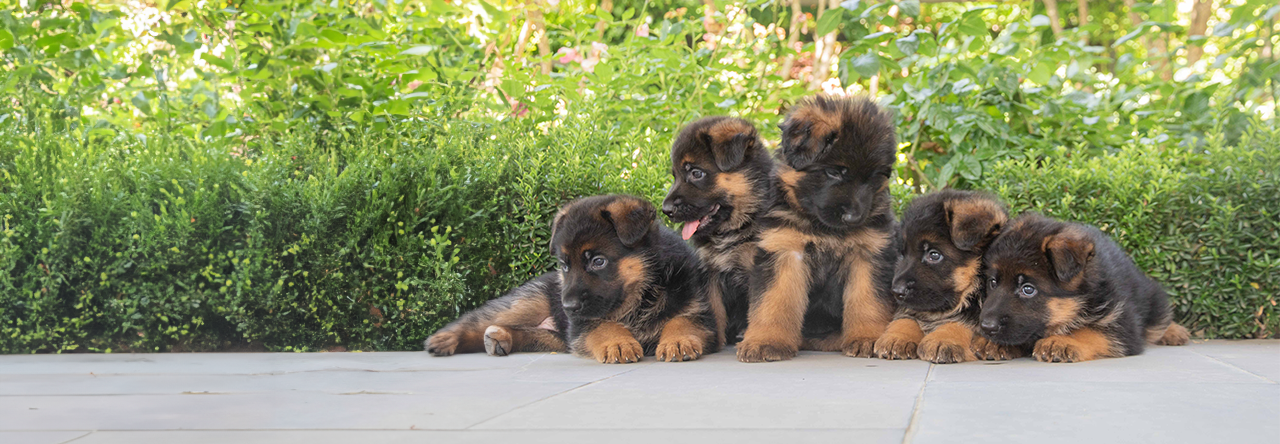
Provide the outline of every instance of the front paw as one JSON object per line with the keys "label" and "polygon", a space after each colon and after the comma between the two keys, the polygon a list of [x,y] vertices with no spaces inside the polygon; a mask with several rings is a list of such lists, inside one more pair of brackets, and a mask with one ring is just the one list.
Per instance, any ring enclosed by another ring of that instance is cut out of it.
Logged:
{"label": "front paw", "polygon": [[1023,356],[1024,352],[1022,346],[1012,345],[1002,345],[989,340],[981,336],[975,336],[970,347],[977,359],[990,361],[995,360],[1008,360],[1017,358]]}
{"label": "front paw", "polygon": [[695,336],[679,336],[681,337],[663,338],[658,344],[655,355],[659,361],[674,362],[697,360],[703,352],[702,344],[702,340]]}
{"label": "front paw", "polygon": [[874,342],[874,355],[879,358],[893,360],[917,359],[918,341],[914,338],[889,333],[882,336]]}
{"label": "front paw", "polygon": [[786,344],[744,340],[737,345],[737,357],[739,361],[749,363],[768,362],[788,360],[794,357],[798,354],[798,348]]}
{"label": "front paw", "polygon": [[872,357],[877,338],[853,338],[843,344],[841,349],[844,355],[850,357]]}
{"label": "front paw", "polygon": [[919,353],[920,359],[939,364],[961,363],[967,360],[968,344],[961,344],[941,339],[932,338],[927,336],[921,342],[919,349]]}
{"label": "front paw", "polygon": [[459,342],[459,338],[457,334],[452,332],[439,332],[429,337],[423,344],[427,352],[434,356],[450,356],[454,354]]}
{"label": "front paw", "polygon": [[1035,343],[1032,355],[1035,359],[1042,362],[1065,363],[1086,361],[1090,359],[1081,347],[1073,341],[1067,338],[1056,336],[1052,336],[1041,339]]}
{"label": "front paw", "polygon": [[603,343],[592,351],[593,356],[601,363],[630,363],[639,362],[643,354],[643,349],[638,341],[633,338],[627,337],[628,338]]}
{"label": "front paw", "polygon": [[512,338],[511,333],[506,329],[496,325],[490,326],[485,330],[483,340],[485,348],[487,354],[494,356],[505,356],[512,352]]}

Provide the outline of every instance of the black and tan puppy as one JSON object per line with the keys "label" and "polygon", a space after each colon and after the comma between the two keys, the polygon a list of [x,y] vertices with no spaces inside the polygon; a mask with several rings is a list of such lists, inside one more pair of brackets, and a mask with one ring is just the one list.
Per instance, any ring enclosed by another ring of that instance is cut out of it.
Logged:
{"label": "black and tan puppy", "polygon": [[[719,349],[712,310],[705,291],[705,280],[695,254],[679,236],[657,223],[656,210],[651,203],[633,196],[612,195],[583,198],[564,206],[553,221],[551,249],[561,265],[559,272],[544,275],[450,324],[427,340],[427,350],[439,356],[462,352],[478,352],[482,348],[494,355],[514,351],[548,351],[558,344],[576,354],[607,363],[638,362],[644,355],[656,355],[659,360],[675,361],[691,360]],[[554,323],[556,343],[544,335],[528,340],[523,333],[543,334],[548,323]],[[514,326],[498,323],[509,320],[519,320]],[[501,335],[493,337],[494,325]]]}
{"label": "black and tan puppy", "polygon": [[802,102],[783,122],[778,166],[779,198],[760,220],[761,230],[750,283],[751,295],[748,326],[736,353],[742,362],[778,361],[794,357],[800,348],[841,352],[849,356],[871,356],[874,343],[889,323],[893,308],[889,290],[896,253],[893,243],[894,220],[888,187],[896,152],[896,138],[891,116],[868,100],[819,97]]}
{"label": "black and tan puppy", "polygon": [[985,279],[982,273],[982,259],[984,251],[1008,220],[1007,210],[995,197],[985,193],[947,189],[916,198],[903,210],[901,254],[895,269],[892,291],[899,305],[893,321],[875,344],[876,356],[887,359],[921,359],[936,363],[954,363],[977,359],[1010,359],[1022,355],[1019,347],[994,345],[978,334],[981,301],[985,295]]}
{"label": "black and tan puppy", "polygon": [[1143,273],[1126,253],[1104,233],[1092,226],[1055,220],[1036,214],[1024,214],[1010,223],[995,240],[986,253],[988,295],[983,305],[980,327],[985,336],[998,344],[1009,345],[1033,344],[1032,357],[1047,362],[1073,362],[1141,354],[1145,341],[1161,345],[1184,345],[1190,337],[1186,329],[1171,322],[1171,311],[1167,295],[1158,284]]}
{"label": "black and tan puppy", "polygon": [[683,223],[682,238],[691,240],[707,272],[709,299],[717,310],[716,317],[721,342],[735,343],[747,325],[748,287],[760,226],[756,221],[762,213],[770,208],[777,193],[773,161],[753,125],[742,119],[721,116],[704,118],[687,125],[677,137],[671,151],[673,183],[661,209],[673,221]]}

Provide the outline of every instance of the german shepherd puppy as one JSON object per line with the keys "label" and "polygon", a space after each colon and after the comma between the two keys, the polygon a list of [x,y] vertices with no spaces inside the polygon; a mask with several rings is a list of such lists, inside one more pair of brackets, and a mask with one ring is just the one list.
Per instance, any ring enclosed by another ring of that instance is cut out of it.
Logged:
{"label": "german shepherd puppy", "polygon": [[826,351],[840,351],[849,356],[869,357],[875,341],[884,331],[892,316],[893,304],[889,290],[896,253],[893,214],[888,187],[896,152],[895,132],[890,115],[867,99],[845,99],[820,96],[803,101],[781,124],[782,136],[778,157],[779,198],[758,222],[761,230],[750,281],[751,296],[747,330],[737,348],[737,358],[745,363],[791,359],[802,348]]}
{"label": "german shepherd puppy", "polygon": [[721,116],[704,118],[689,124],[677,136],[671,152],[673,183],[661,209],[671,221],[683,223],[682,238],[692,241],[707,273],[709,298],[716,312],[718,339],[721,343],[736,343],[741,333],[746,327],[749,295],[748,286],[759,235],[759,224],[755,221],[772,205],[777,193],[773,160],[752,124],[742,119]]}
{"label": "german shepherd puppy", "polygon": [[904,210],[902,221],[902,250],[894,274],[892,292],[899,306],[893,321],[875,344],[875,356],[886,359],[921,359],[936,363],[954,363],[977,359],[1011,359],[1022,355],[1020,347],[991,344],[978,333],[979,319],[986,286],[982,270],[982,254],[1008,220],[1007,210],[995,197],[986,193],[946,189],[914,199]]}
{"label": "german shepherd puppy", "polygon": [[657,223],[655,206],[638,197],[617,195],[586,197],[562,207],[552,225],[551,251],[559,261],[559,272],[548,273],[466,315],[427,339],[426,350],[437,356],[484,350],[498,356],[514,351],[555,351],[567,349],[580,356],[591,357],[603,363],[632,363],[647,355],[666,361],[686,361],[719,350],[712,307],[707,298],[701,268],[692,250],[673,232]]}
{"label": "german shepherd puppy", "polygon": [[1031,356],[1043,362],[1074,362],[1141,354],[1145,341],[1161,345],[1184,345],[1190,337],[1186,329],[1171,322],[1171,311],[1167,295],[1158,284],[1143,273],[1126,253],[1106,235],[1093,226],[1055,220],[1036,214],[1024,214],[1012,222],[994,241],[986,253],[988,296],[983,305],[980,326],[984,336],[999,344],[1010,345],[1034,344]]}

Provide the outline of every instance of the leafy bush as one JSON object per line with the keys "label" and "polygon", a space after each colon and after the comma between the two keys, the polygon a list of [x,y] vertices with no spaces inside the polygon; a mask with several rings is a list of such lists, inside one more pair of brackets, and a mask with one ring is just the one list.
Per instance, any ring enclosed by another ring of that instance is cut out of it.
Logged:
{"label": "leafy bush", "polygon": [[1108,233],[1130,253],[1140,267],[1162,283],[1174,303],[1175,318],[1198,336],[1234,338],[1273,337],[1280,331],[1276,294],[1280,294],[1280,208],[1274,204],[1280,201],[1280,132],[1254,123],[1251,131],[1242,134],[1239,145],[1225,145],[1220,134],[1205,142],[1205,148],[1191,151],[1162,144],[1131,145],[1112,156],[1083,159],[1069,157],[1063,152],[1037,159],[1000,161],[981,185],[996,192],[1009,203],[1012,211],[1034,210],[1053,217],[1090,223]]}

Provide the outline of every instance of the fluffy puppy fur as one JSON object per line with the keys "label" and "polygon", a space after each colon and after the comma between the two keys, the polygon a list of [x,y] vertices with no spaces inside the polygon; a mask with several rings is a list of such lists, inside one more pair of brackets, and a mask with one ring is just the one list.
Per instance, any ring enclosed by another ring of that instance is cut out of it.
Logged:
{"label": "fluffy puppy fur", "polygon": [[683,223],[682,237],[692,242],[707,273],[709,298],[716,313],[720,343],[736,343],[742,331],[746,328],[749,296],[748,285],[760,229],[757,219],[770,208],[777,194],[774,172],[774,162],[753,125],[742,119],[720,116],[700,119],[687,125],[678,135],[671,149],[673,182],[661,208],[671,221]]}
{"label": "fluffy puppy fur", "polygon": [[1043,362],[1073,362],[1141,354],[1146,342],[1163,345],[1183,345],[1190,338],[1185,328],[1171,322],[1171,311],[1167,295],[1156,282],[1146,276],[1117,244],[1095,227],[1055,220],[1036,214],[1025,214],[1012,222],[995,240],[986,253],[988,295],[982,309],[980,326],[984,335],[995,343],[1006,345],[1034,344],[1031,356]]}
{"label": "fluffy puppy fur", "polygon": [[876,356],[887,359],[921,359],[936,363],[954,363],[977,359],[1009,359],[1022,355],[1018,347],[992,344],[977,333],[982,300],[985,296],[985,279],[982,273],[982,257],[986,248],[1008,220],[1007,210],[995,197],[985,193],[947,189],[916,198],[904,210],[902,221],[902,250],[894,274],[892,289],[898,308],[893,320],[875,345]]}
{"label": "fluffy puppy fur", "polygon": [[[497,343],[485,351],[554,351],[554,344],[603,363],[636,363],[645,355],[668,361],[692,360],[721,348],[716,340],[715,319],[706,295],[703,273],[693,251],[674,233],[657,223],[654,205],[634,196],[609,195],[584,198],[563,206],[553,222],[551,248],[559,263],[559,271],[541,276],[508,295],[491,302],[442,329],[427,340],[426,349],[437,356],[479,350],[476,344]],[[496,325],[504,332],[523,332],[549,322],[555,325],[554,335],[559,342],[529,342],[492,336],[494,322],[509,319],[521,319],[517,325]],[[542,306],[555,313],[541,312]]]}
{"label": "fluffy puppy fur", "polygon": [[891,319],[892,301],[889,290],[896,250],[893,245],[894,220],[888,187],[896,152],[895,133],[891,116],[868,100],[816,97],[802,102],[783,122],[777,169],[779,197],[759,221],[761,228],[750,279],[751,296],[747,330],[737,348],[738,359],[746,363],[791,359],[801,348],[841,352],[851,356],[871,356],[873,345]]}

